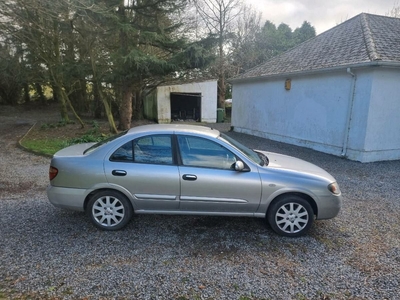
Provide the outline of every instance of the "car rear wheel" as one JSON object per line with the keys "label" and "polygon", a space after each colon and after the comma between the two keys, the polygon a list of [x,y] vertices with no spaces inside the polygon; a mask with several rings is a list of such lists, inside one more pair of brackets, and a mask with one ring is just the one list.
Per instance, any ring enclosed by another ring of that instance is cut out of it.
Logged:
{"label": "car rear wheel", "polygon": [[311,226],[314,220],[314,212],[309,202],[299,196],[289,195],[281,198],[272,204],[267,213],[267,219],[272,229],[277,233],[284,236],[293,237],[303,236]]}
{"label": "car rear wheel", "polygon": [[87,212],[90,218],[94,225],[101,229],[109,231],[114,230],[118,230],[126,226],[132,217],[133,211],[131,204],[127,198],[122,194],[118,192],[114,191],[102,191],[93,195],[89,200],[88,205]]}

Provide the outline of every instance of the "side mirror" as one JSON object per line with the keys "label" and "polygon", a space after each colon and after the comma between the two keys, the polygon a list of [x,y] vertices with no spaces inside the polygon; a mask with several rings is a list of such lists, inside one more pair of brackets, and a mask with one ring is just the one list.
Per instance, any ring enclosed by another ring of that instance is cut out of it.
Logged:
{"label": "side mirror", "polygon": [[243,171],[245,167],[243,162],[241,161],[236,161],[234,167],[236,171]]}

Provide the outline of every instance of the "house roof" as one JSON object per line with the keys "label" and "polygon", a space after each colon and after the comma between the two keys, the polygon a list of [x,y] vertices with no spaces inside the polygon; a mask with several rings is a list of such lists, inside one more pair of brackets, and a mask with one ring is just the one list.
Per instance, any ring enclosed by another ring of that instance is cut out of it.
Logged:
{"label": "house roof", "polygon": [[330,69],[371,65],[395,65],[400,67],[400,19],[364,13],[362,13],[319,35],[271,59],[265,63],[251,69],[243,74],[231,79],[232,82],[250,79],[316,72]]}

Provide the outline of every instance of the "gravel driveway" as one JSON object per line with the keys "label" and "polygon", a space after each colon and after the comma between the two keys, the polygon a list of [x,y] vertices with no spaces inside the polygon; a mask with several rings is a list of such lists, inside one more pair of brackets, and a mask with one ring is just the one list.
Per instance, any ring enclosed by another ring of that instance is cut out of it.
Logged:
{"label": "gravel driveway", "polygon": [[[400,299],[400,161],[361,164],[314,151],[237,133],[228,134],[251,147],[292,155],[312,162],[328,170],[338,181],[344,195],[344,208],[336,219],[315,222],[308,236],[292,239],[278,236],[260,219],[242,218],[137,215],[125,230],[117,232],[105,232],[95,229],[84,214],[55,208],[47,200],[46,193],[49,159],[33,155],[16,147],[17,140],[26,133],[35,120],[32,114],[14,109],[13,114],[2,112],[0,108],[0,299],[236,299],[240,300],[255,299]],[[213,124],[225,132],[229,128],[229,124]]]}

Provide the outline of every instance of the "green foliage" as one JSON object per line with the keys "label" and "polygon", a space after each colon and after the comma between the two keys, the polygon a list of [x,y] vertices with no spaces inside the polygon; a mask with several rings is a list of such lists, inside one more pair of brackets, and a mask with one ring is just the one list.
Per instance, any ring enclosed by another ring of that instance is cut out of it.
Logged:
{"label": "green foliage", "polygon": [[16,105],[20,101],[24,81],[23,74],[19,60],[18,55],[15,53],[13,54],[11,49],[7,47],[0,44],[0,103],[11,105]]}
{"label": "green foliage", "polygon": [[[33,151],[33,152],[51,156],[58,151],[64,148],[75,144],[84,143],[92,143],[99,142],[109,137],[109,134],[103,134],[100,129],[98,122],[92,121],[91,125],[91,129],[87,130],[84,134],[78,137],[74,138],[66,139],[68,140],[57,138],[44,138],[34,139],[29,137],[29,135],[21,141],[21,145],[27,149]],[[68,124],[62,121],[55,124],[51,123],[46,123],[41,126],[39,130],[51,130],[58,127],[64,127]]]}
{"label": "green foliage", "polygon": [[44,130],[52,128],[55,128],[55,125],[50,123],[45,123],[41,125],[40,129]]}
{"label": "green foliage", "polygon": [[[68,109],[77,117],[74,111],[87,112],[94,107],[97,115],[101,115],[99,108],[111,116],[109,107],[119,108],[123,93],[139,92],[147,87],[149,81],[164,82],[166,76],[192,68],[201,68],[208,62],[209,51],[201,48],[201,44],[194,45],[186,39],[179,15],[188,3],[186,0],[149,0],[133,1],[113,0],[109,1],[91,0],[54,1],[50,0],[17,0],[0,2],[0,19],[8,21],[0,23],[0,39],[11,45],[10,49],[22,49],[12,57],[0,55],[0,69],[16,72],[10,76],[7,72],[0,73],[0,88],[10,87],[5,91],[0,90],[0,102],[15,104],[20,99],[22,87],[32,86],[38,89],[39,102],[44,102],[44,94],[39,87],[52,86],[54,98],[61,104],[60,110],[63,120],[68,113]],[[112,90],[111,97],[104,98],[105,89]],[[86,89],[91,84],[97,84],[97,89]],[[139,102],[138,107],[143,107]],[[135,101],[141,101],[140,97]]]}
{"label": "green foliage", "polygon": [[177,66],[180,66],[180,70],[199,68],[200,69],[204,68],[214,62],[216,58],[212,50],[215,46],[217,42],[216,37],[210,36],[205,39],[201,41],[195,42],[188,45],[186,49],[174,56],[171,60],[172,63]]}
{"label": "green foliage", "polygon": [[99,142],[109,137],[109,135],[102,134],[99,130],[99,127],[97,122],[93,122],[92,129],[88,130],[84,135],[79,137],[70,139],[67,141],[67,145],[77,144],[82,143],[86,143]]}
{"label": "green foliage", "polygon": [[305,21],[304,21],[301,27],[295,29],[293,33],[293,37],[294,41],[295,44],[299,44],[312,38],[316,36],[316,32],[315,29],[309,22]]}
{"label": "green foliage", "polygon": [[[241,9],[241,1],[229,1],[231,15],[225,15],[226,19],[214,20],[209,11],[203,10],[204,26],[203,30],[193,24],[182,24],[192,5],[206,1],[168,0],[148,0],[134,1],[112,0],[73,0],[63,1],[41,0],[0,1],[0,19],[8,21],[0,24],[0,103],[15,104],[20,101],[23,88],[31,87],[37,91],[33,95],[42,103],[52,95],[60,104],[60,112],[64,120],[71,113],[95,112],[96,116],[106,115],[110,117],[117,109],[121,114],[132,106],[136,111],[143,108],[142,98],[143,91],[160,83],[176,78],[176,74],[189,74],[186,78],[217,76],[220,80],[244,71],[314,36],[316,30],[307,22],[293,31],[285,24],[275,25],[268,21],[260,27],[260,16],[248,9]],[[234,24],[239,16],[243,16],[241,27]],[[198,37],[197,32],[213,32],[207,36]],[[133,104],[129,102],[133,93],[136,97]],[[131,115],[119,120],[130,120]],[[226,26],[214,27],[219,23]],[[200,4],[198,10],[206,7]],[[110,125],[114,122],[109,118]]]}
{"label": "green foliage", "polygon": [[54,154],[58,151],[66,147],[76,144],[82,143],[86,143],[99,142],[109,137],[109,135],[98,134],[94,134],[89,132],[78,138],[72,138],[67,140],[59,139],[44,139],[32,140],[28,138],[23,140],[21,143],[22,146],[27,149],[36,153],[52,156]]}
{"label": "green foliage", "polygon": [[308,22],[304,21],[301,27],[297,28],[293,31],[287,24],[282,23],[277,27],[271,21],[266,21],[262,27],[254,23],[250,23],[256,18],[253,16],[246,25],[247,31],[238,36],[237,43],[233,44],[234,48],[236,49],[233,54],[233,59],[232,64],[237,66],[237,73],[241,73],[253,67],[263,63],[275,56],[280,54],[311,38],[316,36],[315,28]]}
{"label": "green foliage", "polygon": [[67,147],[67,142],[66,144],[65,140],[59,139],[42,139],[34,140],[27,138],[20,142],[22,146],[27,149],[36,153],[42,154],[50,156],[52,155],[63,148]]}
{"label": "green foliage", "polygon": [[90,132],[89,132],[84,135],[80,137],[76,138],[73,138],[67,141],[67,145],[71,145],[75,144],[86,143],[99,142],[103,140],[109,136],[105,135],[101,135],[93,134]]}
{"label": "green foliage", "polygon": [[258,38],[259,48],[261,49],[265,49],[261,56],[263,56],[262,60],[264,61],[284,52],[309,39],[316,36],[315,29],[306,20],[300,28],[296,28],[293,33],[291,29],[287,24],[281,23],[277,28],[274,24],[269,21],[267,21],[261,31]]}
{"label": "green foliage", "polygon": [[43,130],[54,128],[59,128],[67,126],[69,124],[75,124],[75,122],[74,121],[70,121],[62,120],[57,123],[45,123],[41,125],[40,129]]}

